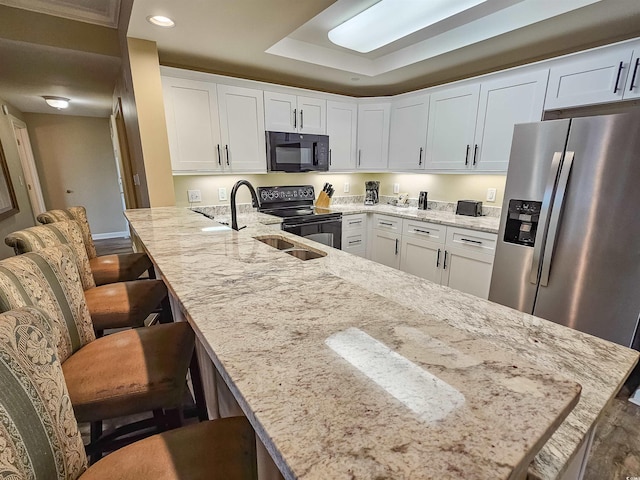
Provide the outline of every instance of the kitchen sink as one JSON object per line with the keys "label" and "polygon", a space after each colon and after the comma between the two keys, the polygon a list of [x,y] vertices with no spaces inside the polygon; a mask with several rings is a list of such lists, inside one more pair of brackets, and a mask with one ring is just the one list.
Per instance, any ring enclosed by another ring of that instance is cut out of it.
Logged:
{"label": "kitchen sink", "polygon": [[292,248],[294,249],[285,250],[286,253],[304,261],[309,260],[325,257],[327,253],[322,253],[310,250],[298,248]]}
{"label": "kitchen sink", "polygon": [[263,237],[254,237],[255,239],[260,241],[266,244],[279,250],[284,250],[294,248],[294,244],[280,237],[276,236],[265,236]]}

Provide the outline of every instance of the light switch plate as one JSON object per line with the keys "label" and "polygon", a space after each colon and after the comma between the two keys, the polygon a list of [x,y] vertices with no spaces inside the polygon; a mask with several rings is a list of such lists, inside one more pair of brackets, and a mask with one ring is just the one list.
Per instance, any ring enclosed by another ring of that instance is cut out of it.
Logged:
{"label": "light switch plate", "polygon": [[348,193],[350,190],[350,185],[347,181],[346,183],[345,181],[343,191],[344,193]]}
{"label": "light switch plate", "polygon": [[199,202],[203,201],[201,199],[201,191],[199,190],[189,190],[187,191],[188,195],[188,199],[189,203]]}
{"label": "light switch plate", "polygon": [[494,202],[496,201],[496,197],[497,189],[495,188],[488,188],[487,191],[486,200],[490,202]]}
{"label": "light switch plate", "polygon": [[396,194],[400,192],[400,187],[399,183],[394,183],[393,186],[393,193]]}
{"label": "light switch plate", "polygon": [[219,200],[227,200],[227,192],[225,187],[219,187],[218,190],[218,194]]}

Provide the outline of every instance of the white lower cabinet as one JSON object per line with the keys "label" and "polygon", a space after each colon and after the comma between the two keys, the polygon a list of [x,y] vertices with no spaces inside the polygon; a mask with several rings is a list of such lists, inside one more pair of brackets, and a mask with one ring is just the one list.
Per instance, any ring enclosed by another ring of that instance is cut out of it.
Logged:
{"label": "white lower cabinet", "polygon": [[486,299],[488,296],[497,239],[497,234],[476,231],[415,220],[405,219],[386,215],[374,214],[370,240],[370,259],[379,263],[390,266],[442,285]]}
{"label": "white lower cabinet", "polygon": [[342,245],[342,250],[362,257],[366,257],[367,239],[367,214],[354,214],[352,215],[344,215],[342,219],[342,237],[341,241]]}

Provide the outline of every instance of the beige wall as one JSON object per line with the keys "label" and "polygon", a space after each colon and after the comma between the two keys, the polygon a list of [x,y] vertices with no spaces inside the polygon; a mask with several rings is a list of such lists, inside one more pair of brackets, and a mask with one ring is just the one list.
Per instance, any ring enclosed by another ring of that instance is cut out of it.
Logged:
{"label": "beige wall", "polygon": [[[4,258],[13,256],[13,250],[5,245],[3,240],[6,235],[12,232],[33,226],[35,224],[26,188],[24,185],[22,168],[12,127],[9,116],[0,112],[0,139],[7,163],[9,173],[14,189],[19,210],[17,214],[0,221],[0,258]],[[7,105],[10,114],[24,121],[23,114],[10,105],[1,98],[2,92],[0,92],[0,105]]]}
{"label": "beige wall", "polygon": [[133,92],[137,114],[137,120],[148,195],[149,206],[153,207],[175,205],[175,199],[166,126],[157,48],[155,42],[131,38],[127,38],[128,45],[129,63]]}
{"label": "beige wall", "polygon": [[[110,134],[109,119],[105,118],[26,113],[24,119],[27,124],[37,168],[47,209],[62,208],[77,205],[85,205],[93,234],[127,231],[127,227],[123,214],[114,156]],[[65,193],[70,189],[73,193]]]}
{"label": "beige wall", "polygon": [[[425,174],[393,174],[389,173],[375,174],[354,173],[350,174],[302,174],[270,173],[238,176],[220,175],[198,176],[173,176],[177,206],[188,206],[187,189],[201,189],[202,202],[193,205],[205,205],[228,204],[230,200],[222,201],[218,200],[218,188],[222,187],[226,188],[228,197],[234,183],[241,178],[248,180],[255,186],[311,184],[319,191],[325,182],[332,183],[336,191],[335,196],[364,194],[364,182],[368,180],[377,180],[381,182],[381,194],[386,195],[393,195],[393,183],[399,183],[401,192],[407,192],[413,198],[417,198],[420,190],[429,191],[428,199],[454,202],[460,199],[468,199],[481,200],[487,205],[501,206],[503,197],[506,175],[447,175]],[[238,202],[245,203],[251,202],[247,188],[242,188],[238,194]],[[486,202],[486,188],[497,188],[496,202]],[[344,182],[350,182],[350,193],[343,193]]]}

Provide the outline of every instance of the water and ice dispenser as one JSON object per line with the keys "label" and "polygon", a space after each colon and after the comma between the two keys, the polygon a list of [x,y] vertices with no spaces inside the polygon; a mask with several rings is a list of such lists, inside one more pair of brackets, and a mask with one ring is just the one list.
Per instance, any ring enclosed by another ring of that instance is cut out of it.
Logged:
{"label": "water and ice dispenser", "polygon": [[512,199],[509,202],[504,238],[505,242],[533,247],[534,245],[539,219],[542,202],[523,200],[516,200]]}

